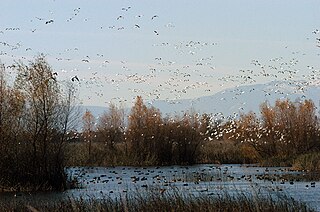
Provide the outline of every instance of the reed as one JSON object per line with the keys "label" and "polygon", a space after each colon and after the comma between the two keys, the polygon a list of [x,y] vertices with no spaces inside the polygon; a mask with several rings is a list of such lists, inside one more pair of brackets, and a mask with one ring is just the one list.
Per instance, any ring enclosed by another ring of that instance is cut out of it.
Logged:
{"label": "reed", "polygon": [[176,190],[160,192],[158,189],[153,189],[143,193],[135,192],[126,195],[113,198],[106,196],[102,199],[88,198],[80,198],[76,199],[70,198],[63,201],[58,201],[54,203],[50,202],[18,202],[17,200],[9,202],[8,201],[0,203],[0,207],[5,211],[50,211],[54,212],[59,211],[70,211],[74,212],[87,211],[241,211],[245,212],[254,211],[269,211],[267,212],[276,211],[302,211],[314,211],[312,208],[308,207],[305,203],[299,202],[283,194],[278,193],[274,195],[270,193],[262,195],[254,192],[248,195],[247,193],[240,191],[233,193],[223,192],[219,194],[194,195],[188,194],[183,194]]}

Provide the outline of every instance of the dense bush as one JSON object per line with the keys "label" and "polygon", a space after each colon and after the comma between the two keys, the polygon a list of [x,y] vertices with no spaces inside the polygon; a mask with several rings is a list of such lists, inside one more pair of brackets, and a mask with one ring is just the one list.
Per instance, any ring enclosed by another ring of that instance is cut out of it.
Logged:
{"label": "dense bush", "polygon": [[311,172],[315,172],[315,171],[319,172],[320,170],[320,153],[318,152],[314,152],[312,153],[302,154],[295,159],[293,163],[293,168],[299,170],[303,170]]}

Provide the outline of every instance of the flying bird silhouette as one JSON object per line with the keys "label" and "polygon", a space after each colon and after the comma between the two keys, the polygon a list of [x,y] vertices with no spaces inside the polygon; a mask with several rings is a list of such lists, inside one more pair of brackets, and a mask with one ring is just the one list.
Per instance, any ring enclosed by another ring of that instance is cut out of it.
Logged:
{"label": "flying bird silhouette", "polygon": [[72,77],[71,80],[72,82],[76,81],[80,82],[79,78],[76,76]]}
{"label": "flying bird silhouette", "polygon": [[51,20],[46,21],[45,24],[49,24],[54,22],[55,21],[51,19]]}
{"label": "flying bird silhouette", "polygon": [[152,21],[154,18],[158,18],[158,15],[155,15],[151,17]]}
{"label": "flying bird silhouette", "polygon": [[127,11],[132,7],[130,6],[126,7],[128,8],[123,7],[125,8],[122,8],[122,10]]}

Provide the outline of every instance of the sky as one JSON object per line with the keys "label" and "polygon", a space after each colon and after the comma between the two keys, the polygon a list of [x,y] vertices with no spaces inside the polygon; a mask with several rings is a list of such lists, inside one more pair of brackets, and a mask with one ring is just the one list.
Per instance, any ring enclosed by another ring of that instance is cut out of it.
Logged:
{"label": "sky", "polygon": [[157,100],[174,100],[195,98],[211,95],[224,89],[246,84],[264,83],[277,80],[300,80],[315,81],[314,75],[320,72],[320,42],[316,39],[320,37],[320,1],[316,0],[226,0],[222,1],[212,0],[193,1],[189,0],[158,0],[154,1],[148,0],[110,0],[106,1],[98,0],[0,0],[0,59],[7,67],[8,73],[15,74],[10,65],[20,60],[27,64],[40,54],[45,54],[48,62],[58,74],[57,78],[60,83],[71,81],[72,77],[77,76],[80,80],[73,82],[79,91],[79,102],[84,105],[106,106],[109,102],[130,104],[138,94],[150,102]]}

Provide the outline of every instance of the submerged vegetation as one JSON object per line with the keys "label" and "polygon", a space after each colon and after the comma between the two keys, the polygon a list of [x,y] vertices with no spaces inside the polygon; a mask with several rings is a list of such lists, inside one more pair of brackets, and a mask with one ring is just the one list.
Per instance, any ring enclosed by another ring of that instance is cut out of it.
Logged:
{"label": "submerged vegetation", "polygon": [[[129,113],[123,107],[111,104],[106,112],[96,119],[89,110],[80,116],[75,106],[76,93],[72,85],[66,82],[58,82],[55,77],[56,73],[51,68],[42,55],[41,55],[27,65],[20,63],[16,64],[17,76],[11,87],[7,84],[5,67],[1,65],[0,74],[0,150],[1,154],[0,165],[1,172],[0,183],[2,190],[62,190],[66,188],[66,177],[64,171],[65,166],[88,166],[131,165],[159,165],[209,163],[258,163],[270,165],[286,165],[305,170],[314,171],[319,170],[320,130],[315,104],[310,100],[299,101],[277,100],[273,106],[266,102],[260,105],[261,116],[253,113],[242,114],[238,117],[228,118],[211,114],[199,114],[192,110],[173,116],[163,116],[161,112],[153,106],[149,107],[145,105],[141,96],[137,96],[136,100]],[[83,128],[79,133],[74,127],[75,121],[79,122],[82,117]]]}

